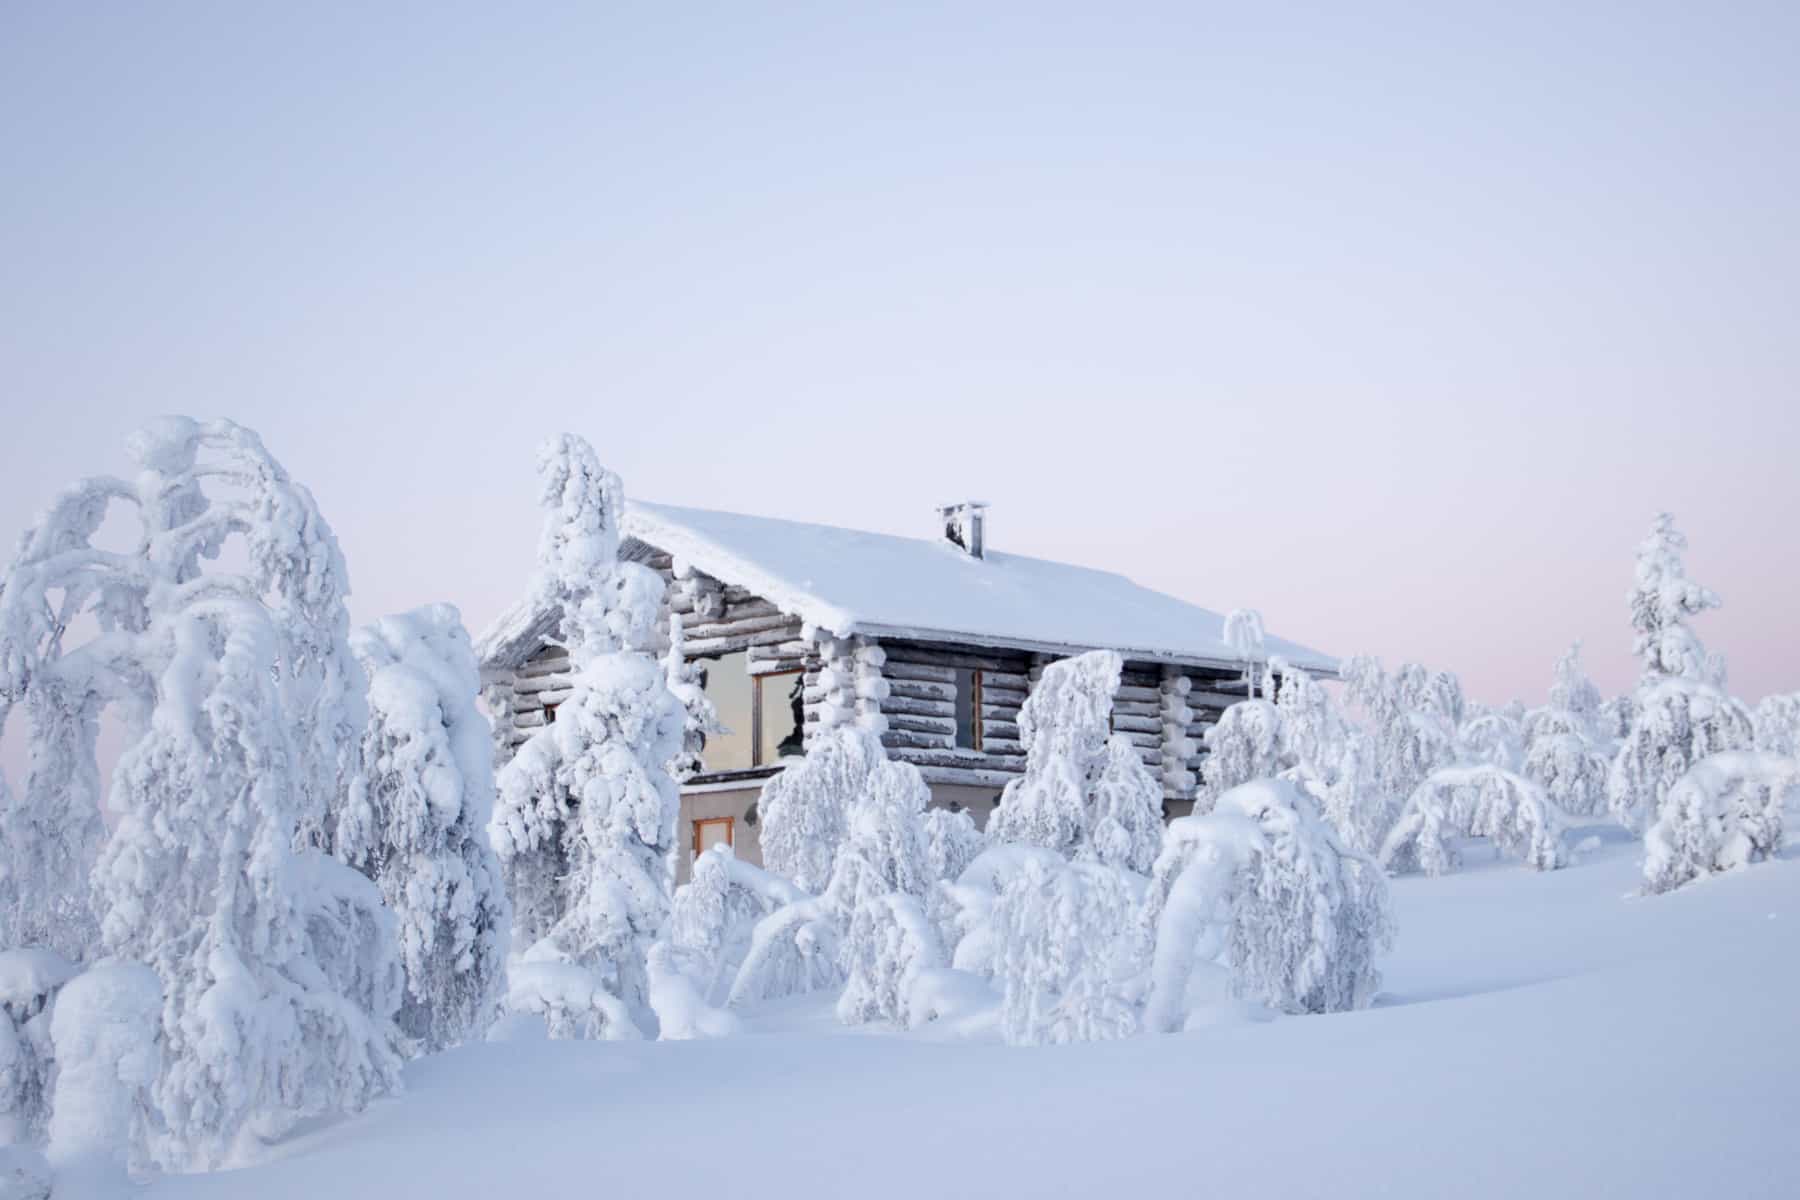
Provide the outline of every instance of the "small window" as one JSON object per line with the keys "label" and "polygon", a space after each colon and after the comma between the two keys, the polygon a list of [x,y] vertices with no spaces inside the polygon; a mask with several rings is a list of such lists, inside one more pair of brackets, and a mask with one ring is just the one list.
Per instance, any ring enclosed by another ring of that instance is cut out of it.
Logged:
{"label": "small window", "polygon": [[955,698],[954,702],[955,722],[955,747],[979,751],[982,747],[982,671],[973,669],[960,668],[955,671]]}
{"label": "small window", "polygon": [[729,817],[699,819],[694,822],[693,849],[696,858],[715,845],[733,845],[734,819]]}
{"label": "small window", "polygon": [[556,703],[546,703],[543,707],[544,722],[546,725],[555,723],[557,710],[560,702]]}

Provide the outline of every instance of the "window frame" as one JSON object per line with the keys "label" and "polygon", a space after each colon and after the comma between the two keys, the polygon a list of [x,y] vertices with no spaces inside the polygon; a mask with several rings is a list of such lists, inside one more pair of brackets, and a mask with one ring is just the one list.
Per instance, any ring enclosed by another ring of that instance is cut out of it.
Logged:
{"label": "window frame", "polygon": [[960,696],[964,672],[968,676],[969,745],[962,744],[960,727],[952,729],[952,748],[978,753],[984,753],[983,682],[984,670],[980,668],[956,668],[956,677],[953,684]]}
{"label": "window frame", "polygon": [[692,850],[693,858],[698,859],[703,852],[703,841],[704,831],[707,827],[723,825],[725,834],[723,844],[731,846],[735,849],[735,816],[718,816],[697,818],[693,819]]}
{"label": "window frame", "polygon": [[[777,765],[782,760],[778,757],[773,761],[765,761],[763,744],[764,716],[764,682],[769,679],[793,677],[804,677],[804,669],[785,669],[778,671],[752,673],[751,720],[751,755],[752,769]],[[798,728],[803,744],[805,739],[805,718],[803,693],[801,720]]]}

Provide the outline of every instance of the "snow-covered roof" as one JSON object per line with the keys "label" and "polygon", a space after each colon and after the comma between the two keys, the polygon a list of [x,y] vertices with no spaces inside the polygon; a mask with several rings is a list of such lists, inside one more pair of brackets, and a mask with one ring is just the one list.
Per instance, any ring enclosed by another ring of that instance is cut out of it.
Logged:
{"label": "snow-covered roof", "polygon": [[[912,638],[1059,653],[1098,648],[1115,649],[1131,659],[1219,665],[1240,661],[1225,641],[1222,615],[1139,585],[1119,574],[991,550],[977,560],[946,541],[889,535],[795,521],[634,501],[628,503],[622,532],[724,582],[738,586],[833,634]],[[1325,653],[1269,636],[1263,650],[1308,670],[1336,672],[1337,662]],[[514,619],[515,633],[534,619],[523,611]]]}

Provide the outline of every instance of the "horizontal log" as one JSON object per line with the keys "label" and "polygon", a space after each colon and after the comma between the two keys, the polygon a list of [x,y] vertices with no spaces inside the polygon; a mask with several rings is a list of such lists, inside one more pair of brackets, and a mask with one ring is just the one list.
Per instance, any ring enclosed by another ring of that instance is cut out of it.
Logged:
{"label": "horizontal log", "polygon": [[957,690],[953,684],[925,681],[890,679],[890,696],[901,698],[925,700],[955,700]]}
{"label": "horizontal log", "polygon": [[988,702],[1005,705],[1012,708],[1021,707],[1027,698],[1027,694],[1024,690],[1007,688],[989,687],[984,683],[982,690],[983,699]]}
{"label": "horizontal log", "polygon": [[534,678],[548,675],[567,674],[572,667],[567,654],[559,651],[557,654],[528,661],[516,671],[517,678]]}
{"label": "horizontal log", "polygon": [[[975,787],[988,787],[998,791],[1018,776],[1016,771],[957,765],[916,764],[923,779],[929,784],[942,784]],[[902,761],[913,761],[903,753],[895,756]]]}
{"label": "horizontal log", "polygon": [[953,702],[940,700],[921,700],[891,695],[880,702],[880,711],[888,713],[955,718],[955,710]]}
{"label": "horizontal log", "polygon": [[884,675],[895,681],[918,681],[953,684],[956,678],[955,668],[928,665],[924,664],[894,661],[890,658],[883,671]]}
{"label": "horizontal log", "polygon": [[1022,656],[1001,657],[996,655],[962,651],[936,645],[926,646],[916,643],[883,640],[880,644],[887,653],[889,662],[1002,672],[1018,672],[1027,660]]}
{"label": "horizontal log", "polygon": [[758,615],[742,618],[728,616],[721,619],[697,622],[690,628],[684,625],[684,635],[695,641],[742,634],[754,634],[777,630],[786,631],[790,638],[796,634],[800,624],[798,619],[776,613],[772,615]]}
{"label": "horizontal log", "polygon": [[931,734],[950,739],[955,733],[955,721],[948,718],[931,717],[896,714],[883,714],[887,717],[890,730]]}
{"label": "horizontal log", "polygon": [[780,628],[763,632],[688,640],[684,644],[684,649],[689,657],[707,657],[728,654],[754,646],[767,646],[778,645],[789,640],[788,626],[784,625]]}
{"label": "horizontal log", "polygon": [[981,752],[988,754],[1008,756],[1015,755],[1022,756],[1025,752],[1021,743],[1015,739],[1002,738],[998,737],[991,738],[984,734],[981,748]]}
{"label": "horizontal log", "polygon": [[1160,741],[1162,730],[1162,722],[1159,717],[1114,713],[1112,720],[1113,732],[1154,735]]}
{"label": "horizontal log", "polygon": [[880,736],[883,746],[891,748],[941,749],[953,749],[953,739],[947,735],[918,733],[891,729]]}
{"label": "horizontal log", "polygon": [[546,691],[563,690],[571,686],[571,677],[567,672],[529,677],[522,677],[515,681],[512,689],[515,694],[522,697]]}
{"label": "horizontal log", "polygon": [[1018,726],[1015,721],[984,719],[982,725],[984,742],[990,738],[1017,740],[1020,736]]}
{"label": "horizontal log", "polygon": [[1115,704],[1122,701],[1131,701],[1151,703],[1160,703],[1163,695],[1158,687],[1126,686],[1121,685],[1114,694]]}
{"label": "horizontal log", "polygon": [[1023,772],[1024,764],[1022,759],[996,755],[986,755],[965,750],[912,748],[898,748],[892,757],[919,766],[960,767],[973,770],[990,769],[1004,770],[1010,773]]}
{"label": "horizontal log", "polygon": [[1022,694],[1028,692],[1029,682],[1027,675],[1018,671],[993,671],[983,670],[982,675],[982,685],[984,690],[998,690],[1016,691]]}
{"label": "horizontal log", "polygon": [[784,615],[775,604],[759,598],[734,599],[728,592],[722,620],[732,621]]}

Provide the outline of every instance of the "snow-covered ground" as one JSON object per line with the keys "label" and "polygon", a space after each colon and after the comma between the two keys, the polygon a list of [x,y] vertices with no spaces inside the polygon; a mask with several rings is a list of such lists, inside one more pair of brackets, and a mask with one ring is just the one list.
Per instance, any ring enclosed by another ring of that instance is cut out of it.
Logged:
{"label": "snow-covered ground", "polygon": [[751,1014],[752,1035],[697,1043],[510,1042],[472,1046],[413,1064],[406,1094],[359,1117],[296,1137],[240,1171],[165,1179],[148,1192],[157,1199],[257,1196],[260,1200],[613,1196],[776,1196],[786,1200],[935,1196],[1782,1196],[1800,1195],[1800,848],[1790,844],[1781,860],[1654,898],[1638,898],[1641,845],[1614,834],[1568,870],[1540,874],[1473,855],[1462,874],[1394,883],[1401,933],[1378,1005],[1365,1012],[1223,1025],[1187,1034],[1045,1048],[841,1029],[825,999]]}

